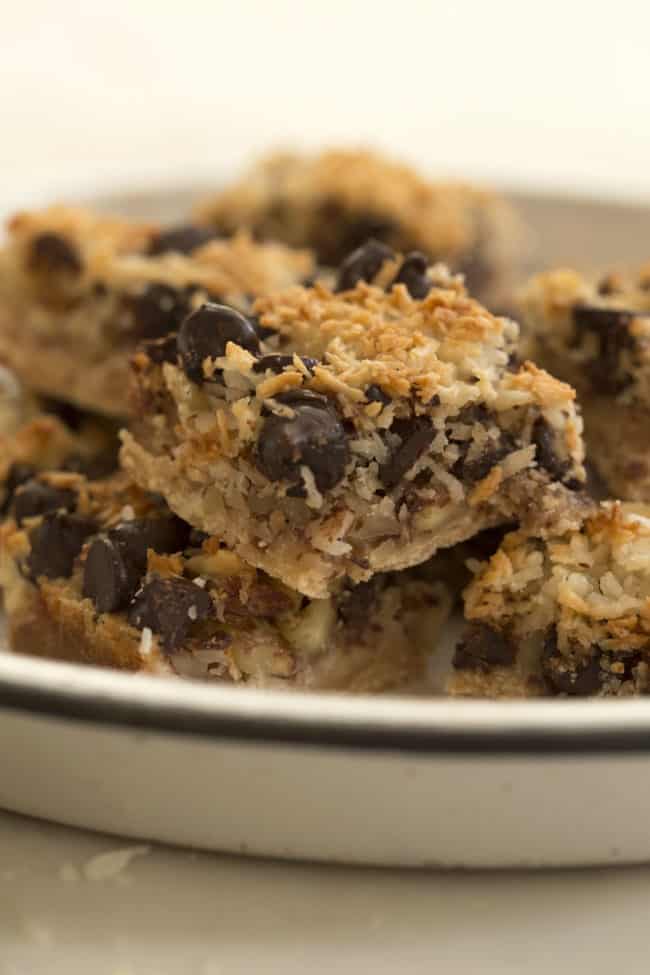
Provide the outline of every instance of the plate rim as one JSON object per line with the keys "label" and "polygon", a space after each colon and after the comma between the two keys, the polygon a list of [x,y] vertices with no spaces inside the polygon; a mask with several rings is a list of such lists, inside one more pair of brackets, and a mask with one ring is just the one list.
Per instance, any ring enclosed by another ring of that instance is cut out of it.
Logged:
{"label": "plate rim", "polygon": [[127,731],[251,743],[407,754],[523,756],[602,756],[613,753],[650,754],[650,699],[505,701],[360,695],[215,686],[193,681],[168,681],[164,677],[117,672],[80,664],[19,657],[9,651],[0,653],[0,710]]}

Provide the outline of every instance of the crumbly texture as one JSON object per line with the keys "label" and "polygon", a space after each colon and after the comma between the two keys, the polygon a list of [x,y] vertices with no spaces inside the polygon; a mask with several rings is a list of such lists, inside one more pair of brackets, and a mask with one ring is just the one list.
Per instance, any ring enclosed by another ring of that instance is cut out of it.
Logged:
{"label": "crumbly texture", "polygon": [[484,696],[558,695],[563,696],[624,696],[647,694],[650,688],[650,521],[646,510],[607,501],[596,508],[573,531],[556,531],[543,539],[521,530],[508,534],[496,554],[488,562],[474,565],[476,576],[465,592],[465,615],[471,623],[455,654],[456,673],[450,684],[451,693]]}
{"label": "crumbly texture", "polygon": [[245,232],[225,241],[193,239],[192,228],[185,228],[185,236],[158,227],[102,216],[80,209],[56,207],[40,212],[18,214],[8,224],[9,241],[0,253],[0,356],[32,390],[117,417],[128,415],[128,358],[141,340],[161,338],[176,326],[191,309],[211,297],[247,309],[252,297],[286,286],[311,274],[315,268],[309,252],[291,250],[279,244],[255,244]]}
{"label": "crumbly texture", "polygon": [[647,435],[650,419],[650,269],[649,265],[636,271],[612,272],[589,278],[571,270],[555,270],[534,277],[522,291],[521,302],[525,325],[525,350],[530,357],[576,389],[583,410],[588,457],[612,497],[635,501],[650,500],[650,440]]}
{"label": "crumbly texture", "polygon": [[117,467],[118,433],[117,426],[105,418],[82,413],[56,402],[44,400],[27,391],[10,371],[0,365],[0,513],[4,513],[17,486],[38,471],[53,470],[64,468],[105,473]]}
{"label": "crumbly texture", "polygon": [[[445,585],[409,574],[379,578],[369,585],[341,591],[336,598],[309,600],[249,566],[217,540],[196,534],[155,498],[139,490],[122,474],[94,484],[79,476],[50,473],[19,489],[13,514],[0,529],[0,578],[4,586],[10,645],[17,652],[136,670],[252,686],[352,691],[421,690],[426,678],[427,656],[451,607]],[[29,515],[29,502],[42,502],[44,487],[52,493],[52,506],[36,515]],[[58,500],[65,499],[66,507],[54,507]]]}
{"label": "crumbly texture", "polygon": [[402,251],[422,250],[433,260],[445,261],[464,274],[470,291],[496,307],[507,302],[514,278],[528,251],[528,236],[517,214],[505,200],[493,192],[458,183],[430,183],[408,166],[366,151],[333,150],[311,157],[280,153],[262,160],[238,182],[198,205],[197,220],[211,222],[229,233],[245,225],[262,237],[281,240],[293,246],[313,247],[322,264],[335,266],[352,250],[372,236]]}
{"label": "crumbly texture", "polygon": [[[313,598],[324,598],[346,578],[359,583],[379,572],[407,568],[491,525],[513,521],[558,522],[584,503],[575,490],[584,480],[581,420],[574,406],[574,390],[529,363],[516,362],[517,324],[494,316],[468,296],[460,280],[438,265],[400,283],[411,258],[389,253],[371,279],[341,291],[341,284],[362,267],[370,252],[364,248],[341,266],[338,291],[317,282],[312,288],[297,287],[258,301],[254,308],[267,336],[259,346],[221,341],[218,312],[212,333],[208,321],[184,323],[176,347],[162,363],[143,353],[134,359],[137,396],[133,429],[123,435],[122,464],[144,488],[162,493],[172,509],[196,527],[219,536],[249,562]],[[215,343],[215,358],[202,345],[197,365],[187,350],[199,323]],[[417,300],[409,289],[427,295]]]}

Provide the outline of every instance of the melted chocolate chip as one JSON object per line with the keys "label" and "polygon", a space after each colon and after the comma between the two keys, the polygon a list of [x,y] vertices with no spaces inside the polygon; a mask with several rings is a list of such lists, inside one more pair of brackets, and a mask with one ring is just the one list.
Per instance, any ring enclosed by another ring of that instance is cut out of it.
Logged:
{"label": "melted chocolate chip", "polygon": [[127,298],[134,320],[134,331],[138,339],[147,340],[164,338],[177,330],[190,309],[189,296],[187,292],[178,291],[165,283],[150,283],[138,296]]}
{"label": "melted chocolate chip", "polygon": [[89,549],[84,566],[83,595],[92,600],[98,612],[111,612],[125,607],[134,595],[147,567],[147,553],[150,548],[159,553],[173,553],[183,550],[189,542],[190,527],[179,518],[171,515],[163,518],[139,519],[123,522],[93,541]]}
{"label": "melted chocolate chip", "polygon": [[312,471],[318,491],[327,491],[336,485],[343,477],[349,458],[349,452],[344,427],[326,398],[305,390],[295,390],[276,397],[277,401],[292,406],[294,413],[293,418],[272,414],[266,416],[259,438],[255,461],[259,470],[272,481],[301,482],[300,466],[304,465]]}
{"label": "melted chocolate chip", "polygon": [[570,468],[570,461],[562,459],[556,452],[556,435],[552,428],[544,418],[540,416],[534,423],[532,433],[532,440],[536,447],[536,459],[540,467],[544,468],[555,480],[562,481],[566,476]]}
{"label": "melted chocolate chip", "polygon": [[74,566],[74,562],[87,538],[96,531],[96,525],[88,519],[62,512],[51,512],[44,515],[40,524],[31,530],[29,535],[31,550],[27,560],[27,566],[30,577],[35,580],[41,575],[49,578],[70,577]]}
{"label": "melted chocolate chip", "polygon": [[421,252],[414,251],[407,254],[392,284],[404,284],[413,299],[422,300],[429,294],[432,284],[428,277],[427,272],[429,265],[429,261],[426,255]]}
{"label": "melted chocolate chip", "polygon": [[556,629],[552,627],[546,637],[542,657],[542,671],[547,682],[553,691],[571,696],[589,696],[597,693],[601,686],[601,678],[599,656],[597,652],[585,661],[577,658],[573,655],[565,656],[559,653]]}
{"label": "melted chocolate chip", "polygon": [[195,622],[210,618],[214,612],[213,602],[208,592],[188,580],[180,578],[157,578],[149,582],[137,593],[129,610],[128,619],[130,624],[140,629],[147,627],[160,636],[161,646],[169,654],[183,644]]}
{"label": "melted chocolate chip", "polygon": [[388,490],[398,484],[406,473],[410,470],[421,455],[431,444],[435,435],[435,431],[427,419],[417,417],[395,420],[390,430],[399,436],[402,442],[393,452],[387,461],[379,467],[379,479]]}
{"label": "melted chocolate chip", "polygon": [[[467,456],[473,440],[457,440],[450,434],[450,442],[457,444],[460,456],[452,468],[452,473],[457,477],[467,483],[473,484],[483,479],[492,469],[496,465],[516,447],[514,439],[508,434],[501,431],[497,440],[490,439],[486,442],[478,455],[468,461]],[[485,405],[481,405],[465,407],[452,422],[467,425],[479,424],[486,426],[491,425],[491,416]]]}
{"label": "melted chocolate chip", "polygon": [[176,364],[178,356],[177,345],[177,334],[171,334],[165,338],[146,342],[142,346],[144,352],[152,362],[159,364],[166,362]]}
{"label": "melted chocolate chip", "polygon": [[209,227],[186,224],[167,228],[156,235],[151,242],[148,251],[150,255],[155,256],[171,252],[188,254],[208,242],[220,236],[217,230]]}
{"label": "melted chocolate chip", "polygon": [[378,402],[383,405],[387,405],[391,402],[391,398],[378,384],[371,384],[366,389],[365,394],[367,402]]}
{"label": "melted chocolate chip", "polygon": [[206,358],[214,359],[225,355],[227,343],[233,342],[255,355],[259,352],[259,340],[253,324],[243,315],[234,309],[224,305],[206,303],[186,318],[179,331],[177,344],[184,371],[191,380],[197,383],[204,382],[203,364]]}
{"label": "melted chocolate chip", "polygon": [[[294,355],[270,354],[259,358],[253,367],[254,371],[260,373],[264,372],[268,370],[274,373],[280,373],[287,367],[293,367]],[[311,374],[314,368],[318,364],[318,360],[310,357],[300,356],[300,359]]]}
{"label": "melted chocolate chip", "polygon": [[28,260],[28,268],[33,271],[53,274],[62,272],[74,275],[80,274],[82,267],[82,261],[76,246],[61,235],[53,233],[44,233],[37,236],[32,240]]}
{"label": "melted chocolate chip", "polygon": [[76,507],[77,497],[74,490],[63,488],[58,488],[50,484],[35,480],[31,480],[18,488],[14,494],[13,505],[13,512],[18,525],[22,524],[23,519],[40,515],[57,510],[73,511]]}
{"label": "melted chocolate chip", "polygon": [[371,282],[381,268],[385,261],[394,257],[394,253],[391,248],[375,239],[371,239],[351,253],[342,263],[339,272],[336,288],[337,293],[354,288],[361,281]]}
{"label": "melted chocolate chip", "polygon": [[0,508],[0,515],[5,516],[11,505],[16,489],[22,484],[28,481],[37,473],[36,469],[33,465],[26,463],[13,463],[9,469],[4,484],[4,490],[5,494],[3,502]]}
{"label": "melted chocolate chip", "polygon": [[492,666],[507,666],[513,664],[515,657],[515,649],[513,645],[504,633],[487,625],[478,623],[472,623],[466,628],[462,638],[456,646],[453,662],[454,668],[461,670],[477,670],[486,671]]}

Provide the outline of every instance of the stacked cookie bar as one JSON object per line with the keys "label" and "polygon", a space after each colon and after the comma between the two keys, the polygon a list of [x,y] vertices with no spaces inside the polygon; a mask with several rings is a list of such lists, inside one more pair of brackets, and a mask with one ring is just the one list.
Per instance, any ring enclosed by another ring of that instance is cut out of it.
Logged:
{"label": "stacked cookie bar", "polygon": [[496,195],[457,185],[430,184],[411,170],[368,153],[332,152],[313,158],[283,156],[264,161],[237,184],[200,203],[187,223],[163,228],[61,207],[13,218],[0,259],[0,360],[5,363],[0,408],[0,478],[4,521],[0,530],[0,569],[11,647],[20,652],[240,685],[352,691],[427,691],[429,659],[462,586],[467,628],[455,652],[447,690],[455,696],[628,695],[647,690],[645,515],[614,502],[599,505],[588,495],[580,399],[585,403],[590,462],[619,495],[643,500],[644,435],[641,422],[619,475],[615,450],[597,451],[606,426],[592,406],[630,419],[643,405],[644,289],[639,276],[632,285],[613,278],[596,288],[563,271],[534,278],[520,300],[525,327],[488,309],[513,302],[512,283],[526,258],[527,233],[511,207]]}

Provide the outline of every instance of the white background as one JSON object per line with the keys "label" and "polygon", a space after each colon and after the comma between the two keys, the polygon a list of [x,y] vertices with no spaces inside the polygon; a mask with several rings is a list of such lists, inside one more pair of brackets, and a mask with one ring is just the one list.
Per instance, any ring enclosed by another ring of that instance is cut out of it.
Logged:
{"label": "white background", "polygon": [[466,0],[459,2],[376,0],[112,0],[0,0],[0,199],[14,205],[35,193],[97,183],[157,182],[217,172],[270,145],[317,145],[338,140],[374,144],[440,171],[493,179],[510,184],[558,186],[611,195],[650,195],[650,85],[648,81],[650,6],[645,0],[543,0]]}
{"label": "white background", "polygon": [[[0,209],[101,187],[181,182],[220,173],[270,145],[316,146],[324,142],[368,143],[411,159],[433,170],[521,185],[650,199],[650,3],[501,0],[478,2],[238,0],[133,0],[129,3],[57,0],[0,0]],[[647,971],[650,874],[646,869],[533,875],[402,874],[263,863],[160,850],[134,861],[126,875],[104,881],[87,881],[80,870],[88,858],[120,843],[0,815],[0,975],[208,975],[256,972],[366,972],[517,973]]]}

